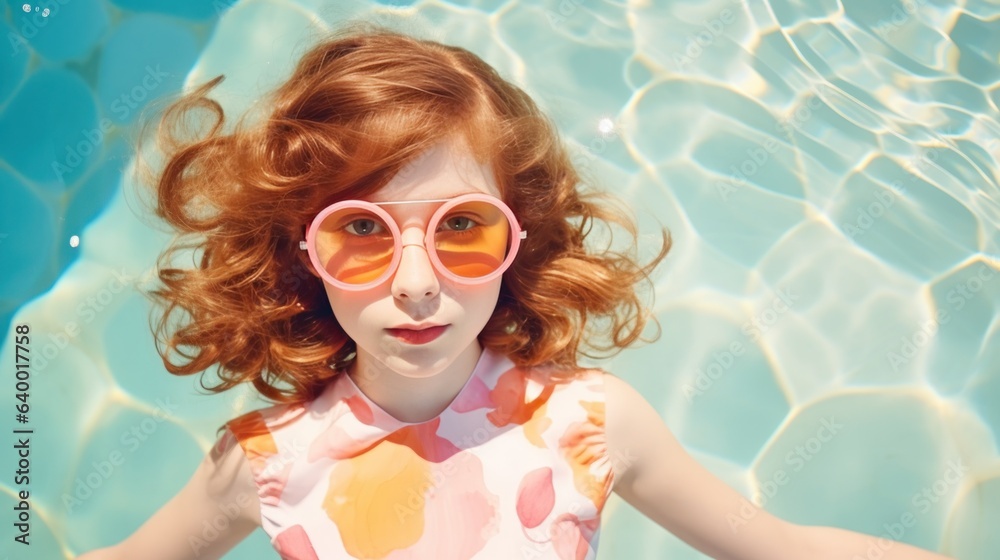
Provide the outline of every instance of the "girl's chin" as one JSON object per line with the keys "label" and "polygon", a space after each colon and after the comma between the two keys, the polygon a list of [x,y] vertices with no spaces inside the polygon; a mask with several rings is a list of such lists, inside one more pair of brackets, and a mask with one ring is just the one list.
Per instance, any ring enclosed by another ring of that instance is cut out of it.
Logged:
{"label": "girl's chin", "polygon": [[444,355],[440,352],[430,352],[424,349],[414,349],[401,355],[383,356],[376,356],[376,358],[384,368],[399,376],[410,378],[429,378],[438,375],[454,361],[454,357]]}

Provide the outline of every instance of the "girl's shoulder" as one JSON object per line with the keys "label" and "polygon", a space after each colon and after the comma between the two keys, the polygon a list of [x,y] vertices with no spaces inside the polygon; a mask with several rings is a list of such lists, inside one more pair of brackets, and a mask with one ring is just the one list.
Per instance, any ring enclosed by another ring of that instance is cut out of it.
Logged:
{"label": "girl's shoulder", "polygon": [[538,366],[519,367],[526,379],[543,386],[550,387],[557,391],[565,391],[575,389],[603,392],[605,376],[611,376],[608,372],[600,368],[594,367],[569,367],[553,365],[536,365]]}
{"label": "girl's shoulder", "polygon": [[313,401],[305,403],[293,404],[275,404],[247,412],[228,421],[224,426],[226,430],[242,448],[249,461],[260,460],[277,452],[276,436],[277,432],[294,425],[296,421],[305,416]]}

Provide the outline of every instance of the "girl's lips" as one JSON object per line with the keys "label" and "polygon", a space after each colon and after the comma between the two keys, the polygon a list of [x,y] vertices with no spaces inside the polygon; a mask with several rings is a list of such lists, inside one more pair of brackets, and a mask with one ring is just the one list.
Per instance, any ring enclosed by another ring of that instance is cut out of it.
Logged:
{"label": "girl's lips", "polygon": [[404,329],[386,329],[392,336],[404,342],[411,344],[423,344],[431,342],[440,336],[447,329],[448,325],[432,327],[420,330]]}

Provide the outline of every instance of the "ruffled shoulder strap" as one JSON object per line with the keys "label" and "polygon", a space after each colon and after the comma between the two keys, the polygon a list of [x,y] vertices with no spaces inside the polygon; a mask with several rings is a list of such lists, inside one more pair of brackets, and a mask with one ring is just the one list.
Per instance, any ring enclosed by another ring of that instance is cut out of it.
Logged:
{"label": "ruffled shoulder strap", "polygon": [[247,459],[262,502],[266,504],[276,504],[287,481],[288,473],[291,467],[291,461],[283,458],[280,452],[281,431],[291,424],[305,412],[303,406],[283,405],[276,405],[264,409],[252,411],[227,422],[226,427],[233,435],[241,447]]}

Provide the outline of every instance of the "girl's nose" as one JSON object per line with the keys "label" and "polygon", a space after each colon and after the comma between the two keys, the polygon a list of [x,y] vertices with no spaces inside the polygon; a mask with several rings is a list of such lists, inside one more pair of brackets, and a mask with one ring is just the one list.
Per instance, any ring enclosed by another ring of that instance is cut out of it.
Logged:
{"label": "girl's nose", "polygon": [[410,228],[402,234],[403,239],[399,264],[392,280],[391,291],[395,298],[416,303],[432,298],[438,294],[440,287],[437,276],[423,241],[422,231],[417,228]]}

